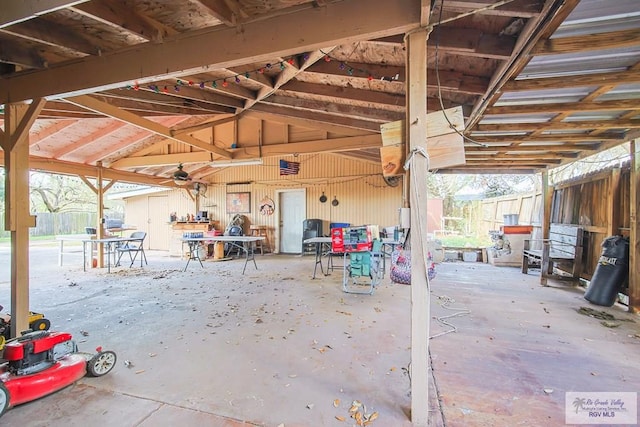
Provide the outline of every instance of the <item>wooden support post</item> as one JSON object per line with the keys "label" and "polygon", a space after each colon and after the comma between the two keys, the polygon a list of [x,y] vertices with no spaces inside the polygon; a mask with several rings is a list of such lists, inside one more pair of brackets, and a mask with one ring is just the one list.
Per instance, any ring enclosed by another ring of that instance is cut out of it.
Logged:
{"label": "wooden support post", "polygon": [[428,388],[429,362],[428,351],[430,312],[430,297],[426,266],[426,253],[427,193],[426,182],[428,167],[428,159],[412,150],[423,147],[426,155],[427,127],[426,119],[427,109],[427,73],[426,69],[428,30],[419,30],[407,35],[406,40],[407,59],[406,122],[410,161],[410,168],[407,181],[410,195],[411,219],[410,241],[412,254],[411,277],[411,420],[414,427],[424,427],[428,426],[429,404]]}
{"label": "wooden support post", "polygon": [[640,313],[640,222],[638,216],[640,200],[640,140],[631,140],[630,147],[631,159],[630,194],[630,238],[629,277],[629,303],[628,308],[630,312],[636,313]]}
{"label": "wooden support post", "polygon": [[5,173],[5,229],[11,231],[11,336],[19,336],[21,332],[28,329],[29,305],[29,227],[35,227],[35,216],[30,215],[29,196],[29,130],[46,102],[42,98],[29,104],[11,104],[5,105],[5,130],[2,135],[2,146],[4,155]]}
{"label": "wooden support post", "polygon": [[620,212],[620,182],[621,172],[620,168],[615,168],[611,170],[608,200],[607,199],[608,209],[607,214],[608,218],[607,225],[608,223],[607,236],[621,234],[619,229],[621,217]]}
{"label": "wooden support post", "polygon": [[[97,219],[98,223],[96,229],[98,239],[102,239],[105,234],[104,213],[104,198],[103,171],[102,162],[98,160],[97,165],[98,170],[97,173],[96,190],[97,202]],[[97,263],[100,268],[104,268],[104,244],[100,243],[98,247],[97,255],[98,257]]]}
{"label": "wooden support post", "polygon": [[[542,171],[542,185],[543,207],[542,230],[542,238],[546,242],[548,241],[550,234],[551,210],[554,190],[549,187],[548,171]],[[541,276],[540,281],[541,285],[546,286],[547,284],[549,273],[549,269],[552,268],[549,257],[549,245],[545,243],[543,247],[541,266]]]}

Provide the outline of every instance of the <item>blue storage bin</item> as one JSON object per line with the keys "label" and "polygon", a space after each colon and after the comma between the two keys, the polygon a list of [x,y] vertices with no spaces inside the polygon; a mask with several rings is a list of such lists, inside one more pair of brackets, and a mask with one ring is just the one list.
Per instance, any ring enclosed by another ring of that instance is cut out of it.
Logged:
{"label": "blue storage bin", "polygon": [[337,228],[343,228],[350,227],[350,223],[330,223],[330,229]]}

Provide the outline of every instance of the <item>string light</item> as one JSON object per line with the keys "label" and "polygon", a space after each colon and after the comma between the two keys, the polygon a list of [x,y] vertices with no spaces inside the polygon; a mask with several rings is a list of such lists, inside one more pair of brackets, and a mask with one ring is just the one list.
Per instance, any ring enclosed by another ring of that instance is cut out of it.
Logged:
{"label": "string light", "polygon": [[[201,89],[206,89],[208,83],[212,89],[217,89],[221,86],[227,89],[229,81],[233,81],[237,84],[241,84],[241,76],[249,80],[252,74],[263,74],[267,71],[275,68],[273,63],[266,63],[264,66],[228,77],[220,78],[212,80],[204,80],[197,83],[191,80],[187,80],[177,79],[176,84],[172,86],[174,92],[179,92],[182,86],[192,86],[197,85]],[[378,80],[390,82],[399,80],[399,73],[392,76],[378,76],[366,69],[351,67],[348,62],[336,58],[327,53],[320,51],[323,55],[323,60],[327,63],[336,62],[338,69],[344,72],[349,76],[353,76],[357,73],[358,76],[366,76],[368,81]],[[297,57],[293,56],[282,60],[275,64],[281,71],[285,70],[287,65],[295,66]],[[151,84],[146,87],[156,93],[169,93],[169,87],[165,86],[161,89],[156,84]],[[127,85],[125,89],[138,91],[140,88],[139,84],[137,83]],[[305,62],[310,58],[309,53],[304,53],[302,57]]]}

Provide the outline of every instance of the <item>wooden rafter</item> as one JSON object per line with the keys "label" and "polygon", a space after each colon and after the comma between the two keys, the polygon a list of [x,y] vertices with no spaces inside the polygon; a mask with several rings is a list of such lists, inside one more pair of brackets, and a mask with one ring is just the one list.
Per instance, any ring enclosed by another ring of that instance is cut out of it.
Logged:
{"label": "wooden rafter", "polygon": [[[146,84],[145,79],[160,75],[177,76],[192,72],[205,71],[209,68],[232,67],[246,63],[249,57],[253,61],[268,60],[274,56],[288,56],[303,50],[312,50],[345,42],[389,35],[411,30],[417,26],[420,18],[415,0],[398,3],[381,0],[354,0],[347,2],[331,3],[324,7],[321,16],[312,9],[300,11],[293,21],[286,14],[256,22],[245,24],[241,33],[232,28],[204,30],[188,37],[174,37],[170,43],[148,43],[138,49],[127,49],[110,54],[106,57],[91,57],[58,65],[45,71],[26,74],[20,73],[0,80],[0,104],[10,99],[14,102],[37,97],[66,94],[79,91],[92,92],[121,87],[136,81]],[[330,33],[326,29],[327,24],[348,15],[351,25],[335,26]],[[290,28],[275,39],[263,38],[274,28]],[[233,50],[219,49],[202,49],[202,46],[221,45],[234,46]],[[69,75],[82,75],[83,79],[68,79]],[[307,34],[302,43],[298,35],[302,33]],[[107,71],[104,66],[106,60],[110,65]],[[384,20],[377,19],[382,15]]]}
{"label": "wooden rafter", "polygon": [[113,106],[86,95],[71,97],[66,99],[67,101],[101,113],[106,115],[126,122],[133,125],[174,140],[202,149],[202,150],[214,153],[225,158],[230,158],[230,154],[226,151],[206,142],[197,139],[186,135],[178,136],[171,135],[170,129],[160,125],[157,123],[134,114],[117,108]]}
{"label": "wooden rafter", "polygon": [[[319,140],[291,143],[272,144],[260,146],[244,146],[234,151],[233,159],[251,159],[262,155],[262,157],[281,156],[293,154],[321,153],[330,153],[371,148],[378,148],[382,146],[382,140],[380,135],[370,135],[366,136],[359,136]],[[151,155],[123,158],[109,165],[113,168],[121,169],[156,166],[210,162],[214,160],[210,153],[201,152]]]}
{"label": "wooden rafter", "polygon": [[257,103],[273,94],[276,90],[294,78],[320,59],[331,52],[336,47],[325,47],[325,48],[309,53],[306,58],[303,64],[298,67],[292,65],[285,61],[281,63],[286,67],[277,77],[272,87],[264,87],[258,91],[255,98],[246,101],[242,109],[237,112],[250,108]]}
{"label": "wooden rafter", "polygon": [[33,18],[42,15],[67,7],[86,2],[88,0],[24,0],[17,2],[3,2],[0,12],[0,28],[10,26]]}
{"label": "wooden rafter", "polygon": [[543,40],[536,45],[532,52],[535,55],[544,55],[574,53],[589,51],[621,48],[637,46],[640,38],[640,29],[627,29],[618,31],[569,37],[562,37]]}

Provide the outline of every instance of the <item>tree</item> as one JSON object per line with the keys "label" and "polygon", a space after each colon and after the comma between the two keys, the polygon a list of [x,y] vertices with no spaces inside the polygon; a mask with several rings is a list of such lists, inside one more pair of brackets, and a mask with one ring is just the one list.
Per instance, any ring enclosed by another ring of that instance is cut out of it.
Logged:
{"label": "tree", "polygon": [[39,212],[48,212],[55,213],[69,211],[85,211],[89,208],[95,210],[96,200],[95,194],[79,178],[70,176],[33,172],[30,178],[30,195],[32,210]]}

